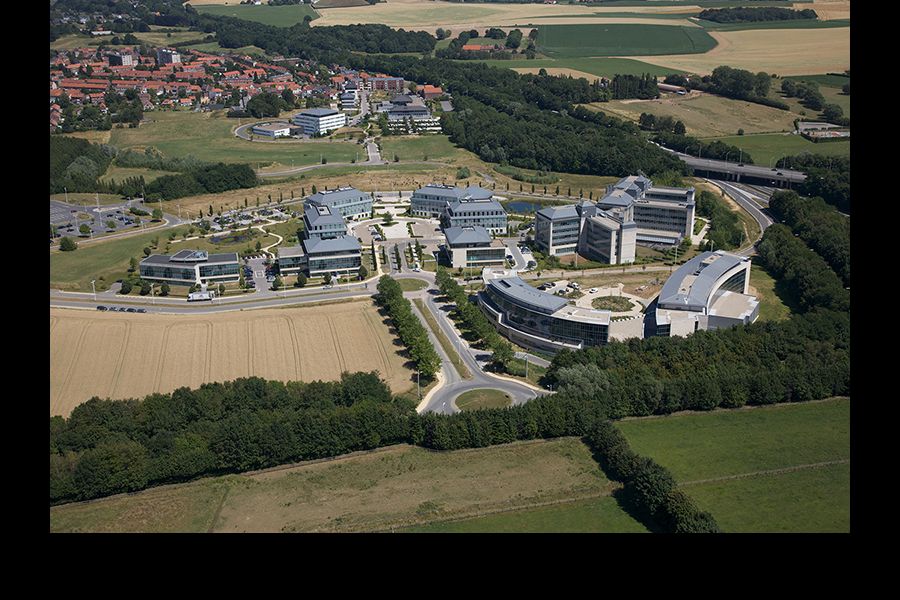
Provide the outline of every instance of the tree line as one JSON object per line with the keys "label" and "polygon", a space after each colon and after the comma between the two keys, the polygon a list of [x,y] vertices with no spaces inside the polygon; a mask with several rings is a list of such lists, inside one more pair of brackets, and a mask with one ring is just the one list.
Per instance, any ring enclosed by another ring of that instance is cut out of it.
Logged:
{"label": "tree line", "polygon": [[671,133],[682,136],[686,134],[686,128],[684,124],[681,120],[677,120],[670,116],[657,116],[653,114],[641,112],[638,122],[641,129],[651,131]]}
{"label": "tree line", "polygon": [[629,99],[633,98],[642,99],[653,99],[658,98],[660,94],[657,83],[656,78],[649,74],[644,74],[640,76],[629,74],[615,74],[609,85],[613,99]]}
{"label": "tree line", "polygon": [[843,126],[850,126],[850,121],[848,117],[844,117],[842,106],[835,104],[826,104],[826,100],[820,91],[817,83],[812,81],[797,81],[789,79],[783,79],[781,86],[781,90],[786,96],[799,98],[804,106],[816,111],[822,111],[822,116],[826,121]]}
{"label": "tree line", "polygon": [[386,274],[380,278],[377,288],[379,293],[374,296],[375,302],[386,310],[401,340],[406,347],[421,376],[428,380],[432,379],[441,368],[441,361],[431,342],[425,329],[418,317],[413,313],[410,301],[403,297],[403,292],[398,282]]}
{"label": "tree line", "polygon": [[462,321],[464,328],[471,332],[475,346],[492,350],[492,361],[494,366],[500,370],[506,371],[514,355],[513,346],[499,334],[479,307],[475,303],[471,302],[468,294],[444,267],[438,267],[436,275],[436,283],[440,291],[455,305],[454,314]]}
{"label": "tree line", "polygon": [[804,154],[802,155],[788,156],[778,160],[777,165],[803,171],[808,177],[796,188],[799,194],[809,197],[820,197],[841,211],[847,213],[851,211],[850,156],[838,156],[832,157],[815,154]]}
{"label": "tree line", "polygon": [[174,175],[169,175],[158,178],[146,186],[146,199],[151,200],[170,200],[188,196],[210,193],[218,193],[229,190],[252,188],[259,184],[255,171],[248,164],[229,164],[219,163],[204,166]]}
{"label": "tree line", "polygon": [[720,140],[715,140],[711,142],[702,141],[692,136],[675,134],[664,131],[658,131],[652,136],[653,140],[665,147],[683,153],[710,159],[739,161],[745,164],[754,164],[752,155],[737,146],[724,143]]}
{"label": "tree line", "polygon": [[731,8],[707,9],[700,12],[697,18],[720,23],[730,23],[811,19],[815,19],[819,16],[813,9],[795,10],[778,7],[737,7]]}
{"label": "tree line", "polygon": [[770,198],[769,209],[775,217],[789,227],[814,251],[822,257],[841,278],[845,286],[850,286],[850,218],[841,215],[821,198],[804,198],[793,191],[778,191]]}
{"label": "tree line", "polygon": [[768,97],[771,84],[772,75],[762,72],[754,73],[750,71],[721,65],[715,68],[710,75],[703,76],[674,74],[669,75],[663,80],[667,84],[676,85],[691,89],[697,89],[726,97],[760,104],[784,110],[789,110],[789,106],[783,101]]}
{"label": "tree line", "polygon": [[743,239],[743,228],[742,223],[736,212],[730,209],[723,199],[708,191],[701,191],[696,199],[696,210],[697,214],[710,220],[710,227],[706,236],[706,242],[701,245],[701,250],[729,250],[739,247]]}

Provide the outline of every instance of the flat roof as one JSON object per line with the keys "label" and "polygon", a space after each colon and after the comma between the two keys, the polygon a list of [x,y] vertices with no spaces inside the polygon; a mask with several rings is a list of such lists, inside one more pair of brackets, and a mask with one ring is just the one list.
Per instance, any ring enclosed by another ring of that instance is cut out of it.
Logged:
{"label": "flat roof", "polygon": [[720,294],[709,307],[708,315],[713,316],[720,316],[732,318],[748,318],[759,303],[758,299],[752,296],[730,291],[725,291]]}
{"label": "flat roof", "polygon": [[461,198],[450,203],[449,208],[453,213],[453,217],[488,210],[499,210],[505,215],[505,210],[501,204],[495,200]]}
{"label": "flat roof", "polygon": [[492,239],[489,233],[484,227],[478,226],[473,226],[469,227],[450,227],[444,230],[447,242],[451,246],[461,244],[482,244],[489,245]]}
{"label": "flat roof", "polygon": [[278,253],[278,258],[283,258],[303,256],[306,255],[301,245],[294,246],[279,248]]}
{"label": "flat roof", "polygon": [[307,254],[340,252],[353,251],[360,251],[361,246],[357,238],[346,235],[331,239],[311,238],[303,240],[303,246]]}
{"label": "flat roof", "polygon": [[508,298],[547,314],[551,314],[568,305],[568,301],[561,297],[540,291],[526,283],[517,276],[510,276],[498,275],[489,269],[485,269],[483,276],[486,285],[495,290],[501,295]]}
{"label": "flat roof", "polygon": [[153,254],[143,259],[140,264],[155,264],[181,266],[192,266],[196,264],[203,264],[229,262],[238,262],[238,257],[237,253],[231,253],[209,254],[201,250],[182,250],[174,255],[169,255]]}
{"label": "flat roof", "polygon": [[331,207],[327,205],[310,205],[304,212],[304,218],[310,226],[340,225],[344,227],[345,221],[342,215],[338,211],[333,211]]}
{"label": "flat roof", "polygon": [[338,110],[334,109],[326,108],[314,108],[310,109],[304,110],[295,115],[295,118],[304,115],[319,117],[341,114]]}
{"label": "flat roof", "polygon": [[279,131],[285,129],[290,129],[291,125],[288,123],[268,123],[264,124],[255,125],[251,128],[255,130],[275,131]]}
{"label": "flat roof", "polygon": [[363,192],[352,187],[343,187],[333,190],[320,191],[307,197],[306,201],[318,205],[329,205],[346,200],[356,199],[362,197],[369,197],[368,192]]}
{"label": "flat roof", "polygon": [[429,184],[416,190],[413,194],[426,194],[439,196],[457,200],[486,200],[493,198],[493,192],[479,186],[471,186],[464,188],[439,184]]}
{"label": "flat roof", "polygon": [[717,281],[728,271],[741,264],[750,261],[748,258],[717,251],[715,252],[705,252],[688,261],[671,275],[664,285],[660,293],[658,303],[662,308],[682,308],[686,310],[702,310],[706,308],[713,288]]}

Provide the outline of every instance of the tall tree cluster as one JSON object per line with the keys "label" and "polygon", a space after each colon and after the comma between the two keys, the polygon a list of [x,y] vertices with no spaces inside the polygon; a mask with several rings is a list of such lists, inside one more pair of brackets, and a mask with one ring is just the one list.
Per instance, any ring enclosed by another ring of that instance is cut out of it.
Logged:
{"label": "tall tree cluster", "polygon": [[378,293],[375,297],[375,302],[386,310],[402,342],[406,346],[422,377],[429,379],[434,377],[441,367],[441,361],[431,342],[425,329],[417,316],[413,313],[410,301],[403,297],[403,292],[398,282],[387,275],[383,275],[380,279],[377,287]]}

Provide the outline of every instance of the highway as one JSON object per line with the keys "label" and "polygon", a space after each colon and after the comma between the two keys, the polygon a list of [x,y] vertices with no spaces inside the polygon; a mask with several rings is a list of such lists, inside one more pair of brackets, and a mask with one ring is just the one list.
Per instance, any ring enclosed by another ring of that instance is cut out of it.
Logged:
{"label": "highway", "polygon": [[761,228],[760,238],[746,248],[733,252],[738,255],[747,256],[755,254],[755,243],[759,241],[767,228],[775,222],[768,214],[762,211],[767,209],[769,196],[764,195],[759,189],[744,185],[719,180],[707,179],[706,181],[722,189],[757,221]]}

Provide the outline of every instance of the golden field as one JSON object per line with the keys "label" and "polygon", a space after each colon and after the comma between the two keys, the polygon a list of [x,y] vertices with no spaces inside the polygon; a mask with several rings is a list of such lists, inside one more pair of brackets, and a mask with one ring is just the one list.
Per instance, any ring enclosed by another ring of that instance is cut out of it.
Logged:
{"label": "golden field", "polygon": [[339,379],[342,371],[379,371],[395,393],[403,393],[412,387],[412,372],[405,367],[406,359],[399,354],[400,348],[371,301],[365,301],[301,308],[242,311],[204,315],[114,314],[68,309],[50,309],[50,414],[67,416],[75,406],[94,396],[117,399],[138,398],[154,392],[166,393],[183,386],[195,388],[206,382],[226,381],[254,375],[268,379],[313,381]]}

